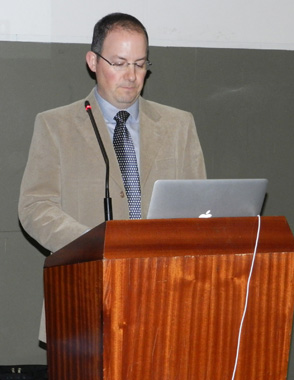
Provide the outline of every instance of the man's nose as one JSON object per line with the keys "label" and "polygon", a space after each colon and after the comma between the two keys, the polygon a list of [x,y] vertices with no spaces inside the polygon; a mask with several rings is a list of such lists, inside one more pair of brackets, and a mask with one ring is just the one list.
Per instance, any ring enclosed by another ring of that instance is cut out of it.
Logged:
{"label": "man's nose", "polygon": [[126,73],[125,74],[129,80],[134,81],[136,79],[137,71],[136,64],[134,63],[129,63],[126,69]]}

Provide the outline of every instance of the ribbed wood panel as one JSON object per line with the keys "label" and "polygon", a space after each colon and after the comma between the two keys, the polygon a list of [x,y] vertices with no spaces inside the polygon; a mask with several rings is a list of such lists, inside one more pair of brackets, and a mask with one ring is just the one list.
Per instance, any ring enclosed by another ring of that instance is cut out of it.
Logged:
{"label": "ribbed wood panel", "polygon": [[[104,350],[105,380],[163,380],[218,380],[231,379],[236,352],[238,331],[245,299],[246,287],[252,255],[232,255],[210,256],[115,260],[106,262],[104,268],[105,283],[104,294]],[[241,341],[240,357],[236,379],[276,380],[285,379],[287,371],[287,361],[290,337],[288,332],[291,327],[289,316],[292,312],[293,298],[293,261],[290,254],[258,254],[250,289],[250,298]]]}
{"label": "ribbed wood panel", "polygon": [[103,347],[102,336],[103,332],[102,325],[102,262],[87,263],[56,267],[45,271],[45,293],[49,296],[45,298],[47,332],[50,339],[48,339],[48,362],[50,378],[56,380],[75,379],[102,379],[102,355]]}

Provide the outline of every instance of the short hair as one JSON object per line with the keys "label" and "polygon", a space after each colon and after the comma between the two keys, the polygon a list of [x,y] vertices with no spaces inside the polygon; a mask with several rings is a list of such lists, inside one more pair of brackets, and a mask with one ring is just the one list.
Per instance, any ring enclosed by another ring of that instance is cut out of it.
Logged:
{"label": "short hair", "polygon": [[147,55],[149,42],[148,34],[143,24],[136,18],[128,14],[120,13],[112,13],[107,15],[98,21],[94,27],[93,35],[91,47],[91,51],[95,53],[101,54],[103,46],[104,41],[107,36],[109,32],[117,28],[121,28],[126,30],[135,31],[144,34],[146,38],[147,44]]}

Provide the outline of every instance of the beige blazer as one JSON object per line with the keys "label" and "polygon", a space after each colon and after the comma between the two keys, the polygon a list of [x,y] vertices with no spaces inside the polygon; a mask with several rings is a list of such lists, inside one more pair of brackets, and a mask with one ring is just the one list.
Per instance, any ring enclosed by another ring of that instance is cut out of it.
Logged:
{"label": "beige blazer", "polygon": [[[37,115],[28,160],[21,185],[19,205],[19,218],[25,230],[44,247],[54,252],[81,235],[87,230],[103,222],[104,218],[103,202],[105,190],[105,164],[96,139],[91,122],[84,106],[86,98],[91,102],[93,114],[110,160],[110,195],[112,199],[114,219],[128,219],[128,204],[119,168],[108,130],[92,89],[88,97],[70,105],[47,111]],[[206,174],[203,156],[192,114],[152,102],[140,98],[140,169],[142,200],[142,217],[146,218],[153,185],[156,179],[193,178],[205,178]]]}

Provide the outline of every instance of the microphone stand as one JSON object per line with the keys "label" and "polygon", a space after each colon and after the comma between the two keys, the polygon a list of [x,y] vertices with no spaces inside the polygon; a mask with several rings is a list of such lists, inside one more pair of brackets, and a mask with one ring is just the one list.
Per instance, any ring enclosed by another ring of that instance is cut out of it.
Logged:
{"label": "microphone stand", "polygon": [[112,210],[112,200],[110,196],[109,189],[109,160],[102,140],[98,129],[94,118],[92,112],[91,106],[89,102],[90,101],[85,101],[85,108],[89,116],[98,142],[105,162],[106,168],[105,189],[104,207],[105,221],[108,221],[113,219]]}

